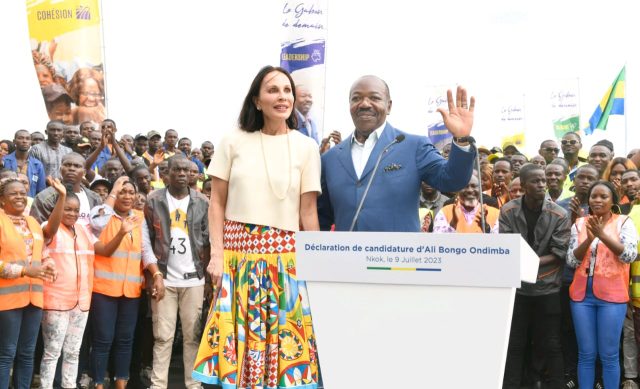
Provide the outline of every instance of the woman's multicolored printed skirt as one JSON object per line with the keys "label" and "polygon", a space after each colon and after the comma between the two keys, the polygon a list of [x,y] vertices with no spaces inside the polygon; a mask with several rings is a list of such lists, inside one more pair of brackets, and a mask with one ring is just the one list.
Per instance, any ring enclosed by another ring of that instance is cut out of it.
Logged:
{"label": "woman's multicolored printed skirt", "polygon": [[217,292],[217,298],[210,310],[192,375],[195,379],[204,383],[220,385],[224,388],[293,388],[316,389],[318,380],[318,359],[305,282],[296,280],[295,241],[294,232],[263,226],[227,221],[224,227],[224,266],[221,289]]}

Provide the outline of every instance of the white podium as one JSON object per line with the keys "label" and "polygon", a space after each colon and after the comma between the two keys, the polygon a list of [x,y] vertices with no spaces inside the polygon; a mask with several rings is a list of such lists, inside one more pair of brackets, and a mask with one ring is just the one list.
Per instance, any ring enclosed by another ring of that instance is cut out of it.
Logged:
{"label": "white podium", "polygon": [[518,234],[450,234],[349,232],[299,232],[296,236],[297,268],[298,278],[307,282],[324,386],[328,389],[355,388],[446,388],[469,387],[485,389],[501,388],[509,335],[515,292],[521,281],[535,282],[538,268],[538,257]]}

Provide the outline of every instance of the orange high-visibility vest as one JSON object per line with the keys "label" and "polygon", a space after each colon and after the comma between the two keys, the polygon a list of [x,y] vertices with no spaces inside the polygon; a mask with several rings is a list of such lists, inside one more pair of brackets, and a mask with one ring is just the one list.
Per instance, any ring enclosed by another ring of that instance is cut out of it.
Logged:
{"label": "orange high-visibility vest", "polygon": [[[481,227],[474,220],[471,224],[467,224],[465,216],[457,203],[444,206],[441,210],[447,221],[450,224],[453,217],[453,213],[455,212],[458,220],[456,227],[456,232],[463,233],[482,233]],[[499,217],[499,210],[493,207],[484,205],[488,212],[484,222],[492,229]],[[480,212],[479,208],[477,212]]]}
{"label": "orange high-visibility vest", "polygon": [[498,208],[500,208],[505,204],[511,200],[508,192],[500,196],[495,196],[492,189],[481,192],[489,196],[496,198],[498,204]]}
{"label": "orange high-visibility vest", "polygon": [[[115,252],[109,257],[104,257],[96,254],[94,264],[94,276],[93,291],[102,294],[113,297],[122,297],[135,298],[140,297],[143,283],[142,252],[142,237],[141,226],[144,219],[142,212],[135,210],[133,211],[139,218],[139,223],[131,232],[124,237]],[[122,221],[118,216],[113,215],[100,234],[99,239],[105,245],[114,239],[121,227]]]}
{"label": "orange high-visibility vest", "polygon": [[58,276],[55,282],[44,284],[44,309],[63,311],[70,310],[78,306],[81,311],[88,311],[90,307],[93,279],[94,249],[90,233],[85,226],[75,223],[75,233],[61,223],[54,238],[48,246],[50,257],[54,260]]}
{"label": "orange high-visibility vest", "polygon": [[[36,278],[25,277],[13,279],[4,279],[0,278],[0,311],[21,308],[31,304],[42,309],[43,303],[43,280]],[[18,264],[24,266],[29,265],[26,261],[27,257],[26,249],[23,237],[17,230],[12,221],[4,212],[0,212],[0,258],[6,263]],[[41,265],[42,250],[44,243],[42,230],[40,226],[33,217],[27,216],[26,219],[28,227],[32,234],[33,238],[32,257],[30,265],[37,266]]]}
{"label": "orange high-visibility vest", "polygon": [[[614,303],[623,303],[629,301],[629,271],[630,265],[622,262],[604,243],[598,242],[597,247],[595,265],[592,285],[594,296],[602,300]],[[570,298],[574,301],[581,301],[585,298],[591,254],[591,247],[585,254],[580,265],[575,271],[574,279],[569,290]],[[622,226],[628,217],[614,214],[604,227],[604,233],[619,240]],[[579,233],[578,242],[584,242],[587,238],[587,229],[586,225],[587,217],[582,217],[575,222]]]}

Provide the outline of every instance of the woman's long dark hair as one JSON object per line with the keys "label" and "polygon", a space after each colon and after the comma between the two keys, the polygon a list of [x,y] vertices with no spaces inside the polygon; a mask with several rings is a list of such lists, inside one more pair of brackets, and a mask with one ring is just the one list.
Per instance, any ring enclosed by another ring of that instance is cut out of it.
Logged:
{"label": "woman's long dark hair", "polygon": [[[252,82],[249,90],[244,100],[238,120],[239,127],[243,130],[249,132],[254,132],[262,129],[264,125],[264,119],[262,111],[258,110],[253,100],[259,96],[261,84],[266,75],[274,71],[280,72],[287,76],[291,84],[295,104],[295,83],[288,71],[283,68],[268,65],[262,68],[257,74]],[[295,109],[292,109],[291,115],[285,120],[289,129],[296,129],[298,124]]]}

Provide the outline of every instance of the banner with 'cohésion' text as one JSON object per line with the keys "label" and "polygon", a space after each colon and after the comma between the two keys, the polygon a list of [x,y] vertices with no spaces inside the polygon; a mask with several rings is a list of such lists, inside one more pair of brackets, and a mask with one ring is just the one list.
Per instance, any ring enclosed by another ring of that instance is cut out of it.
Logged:
{"label": "banner with 'coh\u00e9sion' text", "polygon": [[101,27],[100,0],[26,0],[30,44],[35,70],[43,96],[48,115],[51,120],[60,120],[67,124],[77,124],[90,120],[100,123],[106,116],[104,62]]}

